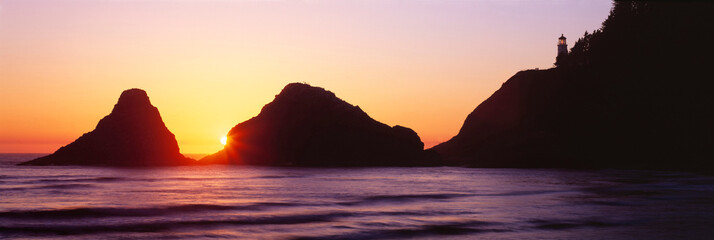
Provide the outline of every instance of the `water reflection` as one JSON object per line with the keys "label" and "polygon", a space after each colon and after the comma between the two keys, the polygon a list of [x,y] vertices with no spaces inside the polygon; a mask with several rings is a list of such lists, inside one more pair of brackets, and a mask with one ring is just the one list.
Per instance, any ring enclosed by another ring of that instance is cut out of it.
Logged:
{"label": "water reflection", "polygon": [[714,222],[714,181],[712,177],[681,173],[637,171],[585,171],[441,168],[392,168],[320,169],[207,166],[128,169],[73,167],[19,167],[3,164],[0,178],[0,237],[57,238],[189,238],[350,239],[427,238],[449,239],[477,238],[482,239],[710,239],[714,232],[709,226]]}

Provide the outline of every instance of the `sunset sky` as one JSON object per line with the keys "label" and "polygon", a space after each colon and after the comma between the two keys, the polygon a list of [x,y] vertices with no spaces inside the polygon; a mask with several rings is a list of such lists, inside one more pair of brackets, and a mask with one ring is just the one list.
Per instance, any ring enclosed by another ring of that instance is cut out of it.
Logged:
{"label": "sunset sky", "polygon": [[166,125],[176,135],[182,153],[212,153],[222,148],[220,140],[231,127],[256,115],[289,82],[304,82],[325,88],[351,104],[358,105],[373,118],[387,124],[408,126],[416,131],[428,147],[447,140],[456,134],[467,115],[518,70],[552,67],[555,58],[557,37],[564,33],[570,45],[586,31],[597,29],[608,14],[612,2],[605,0],[477,0],[472,1],[420,0],[366,0],[362,1],[214,0],[80,0],[74,1],[0,0],[0,152],[49,153],[93,129],[101,118],[109,114],[123,89],[143,88],[160,111]]}

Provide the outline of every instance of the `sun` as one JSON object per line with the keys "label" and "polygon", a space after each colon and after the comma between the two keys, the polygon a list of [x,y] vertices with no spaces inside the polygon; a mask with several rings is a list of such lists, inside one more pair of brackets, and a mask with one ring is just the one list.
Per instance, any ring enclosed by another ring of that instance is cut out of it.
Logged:
{"label": "sun", "polygon": [[221,144],[225,145],[227,142],[227,136],[224,136],[220,138],[220,140]]}

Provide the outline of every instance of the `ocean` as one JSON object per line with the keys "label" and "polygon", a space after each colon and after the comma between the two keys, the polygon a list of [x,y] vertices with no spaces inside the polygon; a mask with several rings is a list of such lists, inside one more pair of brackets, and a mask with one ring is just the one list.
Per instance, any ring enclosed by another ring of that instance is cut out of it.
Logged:
{"label": "ocean", "polygon": [[34,154],[0,154],[0,238],[17,239],[351,239],[667,239],[714,239],[714,177],[690,173],[659,171],[518,169],[479,169],[448,167],[408,168],[282,168],[215,165],[209,166],[138,168],[115,168],[68,166],[33,167],[13,165],[40,155]]}

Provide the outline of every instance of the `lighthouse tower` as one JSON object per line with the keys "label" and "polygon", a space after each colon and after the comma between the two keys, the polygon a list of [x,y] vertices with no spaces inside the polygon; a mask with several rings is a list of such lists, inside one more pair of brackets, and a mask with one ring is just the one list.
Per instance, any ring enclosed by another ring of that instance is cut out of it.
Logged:
{"label": "lighthouse tower", "polygon": [[562,36],[558,38],[558,45],[557,43],[558,48],[557,57],[559,57],[568,53],[566,39],[567,38],[563,36],[563,34],[560,35]]}

